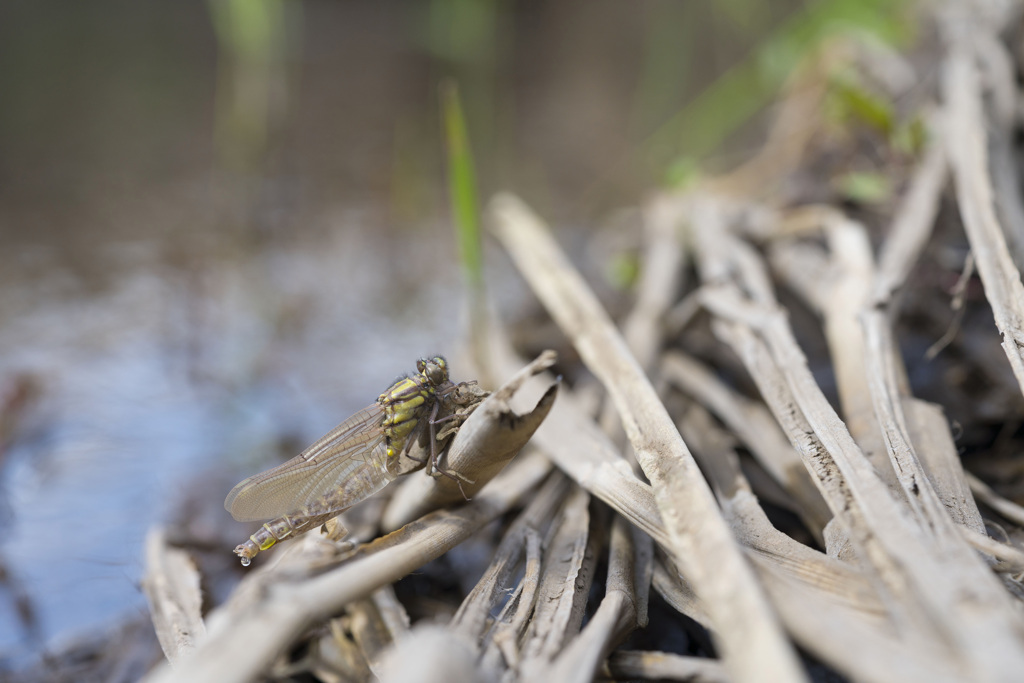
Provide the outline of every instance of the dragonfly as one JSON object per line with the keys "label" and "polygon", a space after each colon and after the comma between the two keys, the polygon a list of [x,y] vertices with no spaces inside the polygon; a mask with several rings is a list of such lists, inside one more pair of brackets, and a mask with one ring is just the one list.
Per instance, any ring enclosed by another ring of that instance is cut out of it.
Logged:
{"label": "dragonfly", "polygon": [[[247,567],[255,555],[279,542],[323,525],[350,507],[376,493],[399,475],[399,461],[402,455],[425,465],[429,458],[428,474],[448,476],[460,482],[459,476],[444,469],[437,463],[443,444],[488,394],[471,382],[454,383],[450,380],[448,363],[442,356],[418,359],[416,374],[400,378],[372,404],[348,418],[297,456],[278,466],[243,480],[232,489],[225,501],[225,507],[238,522],[268,520],[247,540],[233,550]],[[430,456],[421,459],[410,454],[411,446],[419,440],[422,448],[428,435]],[[442,422],[449,422],[439,433],[436,426]]]}

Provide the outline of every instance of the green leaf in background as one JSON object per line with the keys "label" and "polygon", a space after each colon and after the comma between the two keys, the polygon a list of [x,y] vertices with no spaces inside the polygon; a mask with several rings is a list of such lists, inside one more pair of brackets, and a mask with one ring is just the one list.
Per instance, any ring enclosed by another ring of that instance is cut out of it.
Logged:
{"label": "green leaf in background", "polygon": [[634,287],[639,278],[641,269],[639,255],[632,253],[620,253],[611,259],[606,267],[605,277],[609,284],[619,291],[629,291]]}
{"label": "green leaf in background", "polygon": [[[785,79],[802,60],[807,58],[827,39],[838,34],[867,33],[894,45],[910,38],[903,11],[909,4],[902,0],[824,0],[808,5],[785,22],[757,47],[748,58],[730,68],[680,110],[643,144],[643,155],[654,168],[673,169],[675,157],[685,156],[700,160],[719,149],[725,140],[774,98]],[[877,108],[877,102],[860,99],[852,105],[860,108],[861,114],[879,124],[884,123],[885,112]]]}
{"label": "green leaf in background", "polygon": [[928,134],[926,125],[919,114],[906,122],[901,122],[891,134],[891,144],[896,151],[914,157],[920,155],[927,141]]}
{"label": "green leaf in background", "polygon": [[440,84],[441,116],[447,144],[448,178],[452,215],[459,245],[460,260],[466,286],[468,303],[470,352],[482,386],[495,387],[489,350],[490,331],[484,285],[482,247],[480,231],[480,212],[473,158],[470,146],[468,130],[458,88],[453,80],[446,80]]}
{"label": "green leaf in background", "polygon": [[425,38],[427,47],[437,58],[452,62],[474,62],[493,59],[495,48],[495,39],[498,32],[498,3],[492,0],[432,0],[427,7],[427,17]]}
{"label": "green leaf in background", "polygon": [[892,197],[891,181],[885,174],[876,172],[850,172],[837,177],[834,181],[835,188],[847,199],[864,204],[878,204],[886,201]]}
{"label": "green leaf in background", "polygon": [[689,156],[680,156],[673,161],[666,170],[665,177],[667,186],[672,189],[677,190],[683,190],[697,183],[702,176],[699,162],[695,157]]}
{"label": "green leaf in background", "polygon": [[481,240],[480,236],[479,205],[474,167],[465,118],[456,84],[451,80],[442,82],[440,89],[442,120],[447,144],[448,180],[451,208],[459,245],[461,263],[466,282],[471,290],[480,290],[483,284]]}
{"label": "green leaf in background", "polygon": [[841,74],[832,79],[830,90],[832,102],[830,106],[841,124],[859,123],[874,129],[887,138],[894,130],[895,115],[891,104],[868,89],[862,82],[848,74]]}
{"label": "green leaf in background", "polygon": [[301,25],[301,3],[288,3],[283,0],[209,0],[207,5],[219,49],[216,100],[215,140],[221,162],[227,168],[246,174],[258,173],[265,163],[267,150],[275,128],[288,110],[289,78],[288,60],[290,51],[298,42],[298,30]]}
{"label": "green leaf in background", "polygon": [[285,25],[285,6],[282,0],[210,0],[208,6],[219,43],[235,55],[257,60],[273,59],[284,47],[282,30]]}

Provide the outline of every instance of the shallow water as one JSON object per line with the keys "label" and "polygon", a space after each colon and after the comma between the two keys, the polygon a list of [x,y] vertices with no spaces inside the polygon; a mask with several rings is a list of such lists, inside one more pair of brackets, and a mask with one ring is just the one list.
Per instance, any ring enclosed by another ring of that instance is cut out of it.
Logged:
{"label": "shallow water", "polygon": [[[146,606],[139,587],[145,533],[151,525],[166,520],[204,472],[230,472],[225,482],[252,473],[274,459],[283,434],[308,444],[346,416],[374,400],[396,375],[413,370],[415,358],[434,352],[452,353],[459,328],[456,272],[432,273],[430,279],[417,280],[418,267],[412,266],[390,286],[380,287],[380,275],[396,257],[393,246],[353,224],[339,225],[328,240],[216,263],[201,272],[149,268],[117,279],[107,292],[71,298],[38,298],[16,315],[18,288],[5,289],[8,317],[0,328],[0,386],[12,387],[30,377],[39,395],[19,417],[6,459],[3,490],[6,533],[0,544],[11,586],[25,595],[37,622],[32,629],[6,612],[0,623],[0,657],[5,658],[70,638]],[[415,247],[443,257],[444,239],[433,239]],[[207,493],[221,503],[227,489]],[[222,509],[223,525],[234,524]]]}

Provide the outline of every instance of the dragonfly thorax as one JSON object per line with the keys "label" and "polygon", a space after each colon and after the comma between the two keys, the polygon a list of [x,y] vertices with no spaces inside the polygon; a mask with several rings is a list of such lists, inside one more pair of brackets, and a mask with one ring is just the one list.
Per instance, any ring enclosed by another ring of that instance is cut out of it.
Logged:
{"label": "dragonfly thorax", "polygon": [[396,457],[407,448],[409,439],[422,420],[428,417],[435,404],[438,389],[449,383],[447,361],[443,357],[437,356],[429,359],[421,359],[417,361],[417,375],[400,379],[378,398],[378,404],[383,408],[385,415],[380,425],[387,438],[387,455],[389,459]]}

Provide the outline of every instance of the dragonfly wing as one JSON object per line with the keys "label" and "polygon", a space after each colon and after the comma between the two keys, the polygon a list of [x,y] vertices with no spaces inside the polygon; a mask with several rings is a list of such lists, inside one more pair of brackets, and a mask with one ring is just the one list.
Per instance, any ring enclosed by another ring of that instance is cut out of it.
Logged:
{"label": "dragonfly wing", "polygon": [[225,507],[237,521],[263,520],[290,514],[319,501],[324,514],[349,507],[379,490],[395,477],[386,467],[387,462],[385,436],[380,426],[385,414],[379,404],[373,404],[349,418],[297,456],[279,466],[245,479],[233,488],[225,500]]}

